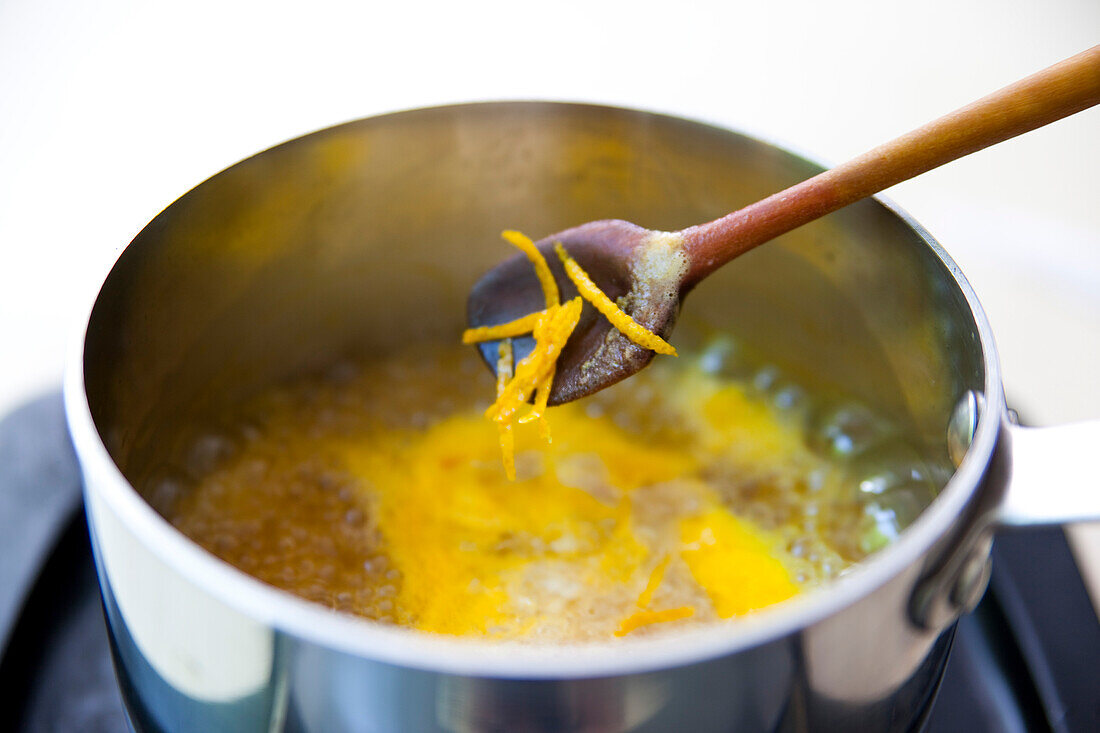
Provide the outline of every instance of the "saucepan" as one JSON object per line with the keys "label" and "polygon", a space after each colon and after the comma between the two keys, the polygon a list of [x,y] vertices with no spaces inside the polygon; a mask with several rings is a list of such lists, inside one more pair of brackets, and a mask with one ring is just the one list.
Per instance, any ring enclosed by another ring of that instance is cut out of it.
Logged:
{"label": "saucepan", "polygon": [[1100,514],[1098,492],[1082,492],[1100,424],[1031,430],[1012,424],[989,324],[971,288],[949,255],[909,216],[883,198],[863,201],[769,243],[711,277],[687,299],[683,316],[735,334],[810,388],[848,394],[902,424],[941,478],[938,494],[896,541],[824,588],[731,623],[639,639],[557,646],[481,642],[384,627],[300,600],[228,566],[176,531],[154,508],[178,487],[162,470],[196,428],[270,384],[323,367],[346,354],[378,355],[418,341],[457,339],[469,285],[506,254],[497,236],[504,227],[545,234],[593,219],[620,218],[670,231],[724,214],[822,170],[815,163],[767,142],[697,122],[635,110],[565,103],[507,102],[420,109],[343,124],[272,148],[209,178],[159,214],[121,254],[96,298],[65,383],[66,410],[84,479],[86,506],[115,665],[132,724],[138,730],[476,731],[901,730],[918,726],[934,697],[959,616],[975,606],[988,582],[991,535],[998,525],[1065,521]]}

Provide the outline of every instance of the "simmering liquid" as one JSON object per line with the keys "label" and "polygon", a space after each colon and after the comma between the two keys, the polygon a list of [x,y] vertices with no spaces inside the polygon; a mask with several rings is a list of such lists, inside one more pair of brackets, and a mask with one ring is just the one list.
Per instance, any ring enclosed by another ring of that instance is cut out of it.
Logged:
{"label": "simmering liquid", "polygon": [[890,442],[891,427],[856,406],[825,410],[767,368],[731,376],[720,342],[698,354],[663,360],[609,390],[548,412],[552,443],[542,441],[534,425],[516,427],[516,482],[505,478],[496,431],[482,416],[493,395],[493,381],[471,349],[423,348],[380,361],[342,365],[328,374],[276,389],[227,420],[233,430],[199,440],[198,451],[217,455],[182,493],[162,509],[175,526],[215,555],[263,581],[329,608],[427,632],[537,641],[573,641],[653,634],[694,624],[717,623],[775,604],[837,576],[895,536],[931,496],[931,484],[906,451],[886,470],[856,459]]}

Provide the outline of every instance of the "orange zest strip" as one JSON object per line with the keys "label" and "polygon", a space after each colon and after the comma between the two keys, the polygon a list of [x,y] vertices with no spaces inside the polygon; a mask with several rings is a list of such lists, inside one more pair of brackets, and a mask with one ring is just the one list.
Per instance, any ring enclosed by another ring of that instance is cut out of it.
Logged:
{"label": "orange zest strip", "polygon": [[556,364],[551,367],[549,374],[537,387],[533,406],[529,413],[520,418],[517,422],[524,424],[537,420],[539,425],[540,437],[548,443],[552,442],[548,423],[545,416],[549,396],[556,372]]}
{"label": "orange zest strip", "polygon": [[497,377],[496,390],[498,396],[502,393],[509,380],[512,378],[513,368],[513,352],[511,338],[504,338],[499,346],[497,369]]}
{"label": "orange zest strip", "polygon": [[615,636],[621,637],[643,626],[659,623],[674,621],[688,618],[694,615],[694,611],[692,607],[685,606],[661,611],[640,611],[623,620],[615,631]]}
{"label": "orange zest strip", "polygon": [[499,437],[499,442],[502,453],[502,461],[506,476],[509,481],[515,481],[516,477],[515,464],[515,442],[512,423],[502,423],[498,425]]}
{"label": "orange zest strip", "polygon": [[522,251],[534,265],[536,275],[544,293],[547,309],[560,304],[559,291],[555,280],[544,257],[535,246],[532,240],[518,231],[506,230],[501,233],[504,239]]}
{"label": "orange zest strip", "polygon": [[648,607],[652,601],[653,596],[663,579],[666,570],[671,560],[671,555],[666,555],[655,567],[651,573],[647,585],[638,598],[637,604],[640,608],[644,609]]}
{"label": "orange zest strip", "polygon": [[[515,450],[514,437],[511,422],[498,423],[499,439],[505,472],[509,480],[515,480]],[[497,382],[496,389],[498,397],[503,393],[508,382],[512,377],[514,359],[511,340],[505,337],[500,344],[497,365]]]}
{"label": "orange zest strip", "polygon": [[540,317],[546,314],[546,311],[538,311],[506,323],[490,326],[483,326],[464,330],[462,337],[462,342],[467,345],[479,342],[508,338],[532,332]]}
{"label": "orange zest strip", "polygon": [[550,374],[561,350],[578,322],[583,302],[579,296],[564,305],[548,309],[548,314],[541,319],[533,331],[536,343],[535,349],[516,365],[514,376],[494,403],[486,412],[486,416],[498,422],[509,422],[518,409],[526,403],[526,399]]}
{"label": "orange zest strip", "polygon": [[547,310],[547,315],[540,319],[533,332],[536,344],[534,349],[516,365],[515,374],[498,395],[496,400],[485,413],[485,417],[498,422],[510,422],[518,408],[524,404],[527,395],[542,380],[543,361],[546,345],[546,335],[551,321],[562,309],[558,306]]}
{"label": "orange zest strip", "polygon": [[581,295],[595,306],[597,310],[607,318],[613,326],[638,345],[661,354],[677,356],[676,350],[659,336],[639,324],[624,312],[601,291],[584,270],[567,252],[560,243],[555,243],[555,249],[564,266],[566,273],[576,286]]}

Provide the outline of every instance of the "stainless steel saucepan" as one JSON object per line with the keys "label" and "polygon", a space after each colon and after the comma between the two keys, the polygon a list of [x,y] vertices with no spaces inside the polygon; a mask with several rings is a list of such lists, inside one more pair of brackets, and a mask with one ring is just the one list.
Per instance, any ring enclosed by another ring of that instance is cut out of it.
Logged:
{"label": "stainless steel saucepan", "polygon": [[936,690],[957,618],[979,600],[988,579],[991,533],[1000,524],[1062,521],[1100,514],[1090,451],[1100,440],[1097,423],[1038,431],[1011,424],[990,328],[969,284],[939,245],[902,211],[882,200],[866,200],[783,237],[714,275],[687,299],[685,316],[731,331],[814,390],[851,395],[902,425],[927,464],[941,467],[947,485],[898,540],[829,586],[734,623],[651,638],[553,647],[444,638],[380,626],[299,600],[229,567],[174,530],[153,508],[176,488],[163,467],[225,408],[284,378],[314,370],[347,354],[381,354],[422,339],[455,340],[462,327],[466,291],[478,276],[505,256],[498,231],[509,226],[537,234],[600,218],[621,218],[668,231],[735,209],[820,171],[818,166],[772,145],[704,124],[632,110],[557,103],[490,103],[417,110],[349,123],[292,141],[237,164],[196,187],[155,218],[125,250],[103,284],[65,383],[66,408],[85,483],[86,505],[118,676],[134,727],[141,730],[555,731],[902,730],[917,726]]}

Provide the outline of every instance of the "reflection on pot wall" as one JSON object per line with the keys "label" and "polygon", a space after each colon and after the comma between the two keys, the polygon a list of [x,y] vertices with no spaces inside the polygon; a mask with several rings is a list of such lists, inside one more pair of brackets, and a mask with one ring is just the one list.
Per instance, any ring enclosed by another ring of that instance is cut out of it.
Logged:
{"label": "reflection on pot wall", "polygon": [[[279,713],[278,691],[280,673],[275,651],[276,635],[271,628],[232,610],[189,582],[144,547],[93,490],[85,493],[95,555],[116,665],[130,712],[140,729],[151,727],[167,730],[266,729]],[[91,478],[85,474],[86,485],[94,485]]]}
{"label": "reflection on pot wall", "polygon": [[373,663],[351,656],[334,657],[331,653],[303,647],[295,657],[289,719],[306,731],[493,731],[514,730],[537,731],[580,730],[619,731],[726,731],[732,724],[747,730],[773,730],[778,726],[789,696],[794,668],[790,644],[784,642],[756,651],[743,661],[720,660],[670,671],[619,677],[557,681],[513,679],[505,680],[439,675]]}

